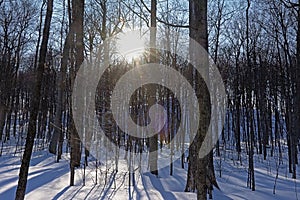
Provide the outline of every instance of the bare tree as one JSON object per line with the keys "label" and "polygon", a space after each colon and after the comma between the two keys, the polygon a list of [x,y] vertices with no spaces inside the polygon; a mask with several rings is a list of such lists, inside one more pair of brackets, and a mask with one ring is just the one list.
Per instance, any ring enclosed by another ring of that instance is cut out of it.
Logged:
{"label": "bare tree", "polygon": [[[189,149],[189,164],[187,182],[185,191],[193,191],[197,190],[197,199],[207,199],[207,190],[209,185],[207,184],[208,170],[208,156],[205,156],[202,158],[199,157],[199,151],[206,134],[208,128],[210,116],[209,95],[208,91],[206,89],[206,85],[203,78],[194,70],[190,70],[189,72],[192,79],[196,80],[196,84],[194,86],[198,100],[201,117],[199,120],[199,128],[193,141]],[[189,15],[190,37],[200,44],[208,52],[208,38],[207,15],[207,1],[205,0],[201,1],[197,0],[189,0]],[[208,58],[203,58],[203,75],[208,77]],[[194,55],[194,52],[190,52],[191,60],[196,58],[192,56],[200,56],[198,55]]]}
{"label": "bare tree", "polygon": [[[152,30],[151,28],[150,38],[151,49],[150,56],[150,62],[156,63],[156,49],[155,51],[156,43],[156,21],[157,5],[157,1],[155,0],[151,0],[151,26]],[[149,138],[149,152],[150,150],[149,156],[149,160],[150,170],[152,174],[157,175],[158,175],[157,161],[158,157],[158,152],[157,154],[158,146],[158,136],[156,133],[154,136]],[[151,93],[155,95],[156,89],[154,88],[153,87]],[[155,101],[155,98],[150,98],[150,100]],[[153,102],[149,102],[150,105],[154,104]]]}
{"label": "bare tree", "polygon": [[48,0],[47,5],[47,10],[43,32],[43,36],[41,46],[39,58],[38,67],[36,73],[36,82],[33,97],[31,104],[31,109],[30,118],[27,137],[26,139],[25,150],[23,155],[22,162],[20,169],[18,185],[16,193],[16,200],[20,200],[24,199],[25,195],[30,159],[32,152],[35,137],[36,133],[36,122],[38,114],[40,102],[40,98],[43,76],[46,58],[47,52],[47,47],[49,38],[51,19],[52,19],[53,5],[53,0]]}
{"label": "bare tree", "polygon": [[[74,44],[76,58],[75,61],[75,69],[73,69],[73,74],[71,74],[71,88],[73,85],[77,70],[78,70],[84,59],[84,53],[83,32],[83,28],[84,6],[84,0],[73,0],[72,3],[73,14],[72,15],[74,26],[74,36],[76,36],[72,39],[75,39]],[[81,166],[80,165],[81,153],[80,144],[81,142],[77,131],[81,131],[83,130],[78,130],[76,129],[74,121],[72,117],[72,110],[70,113],[71,120],[70,127],[70,142],[71,148],[70,155],[71,153],[70,168],[71,172],[70,181],[70,185],[73,186],[74,184],[75,167]],[[72,108],[72,102],[70,102],[70,108]]]}
{"label": "bare tree", "polygon": [[297,115],[296,124],[298,125],[296,128],[297,131],[296,134],[299,140],[300,134],[300,77],[299,79],[300,75],[300,0],[298,2],[297,22],[298,20],[297,33],[297,65],[296,72],[297,76],[296,91],[296,100],[297,110],[296,117]]}

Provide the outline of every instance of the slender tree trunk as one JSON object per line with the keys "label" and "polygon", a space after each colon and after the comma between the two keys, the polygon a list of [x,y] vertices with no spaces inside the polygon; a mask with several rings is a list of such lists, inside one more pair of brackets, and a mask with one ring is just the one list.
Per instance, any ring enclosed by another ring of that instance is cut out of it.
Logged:
{"label": "slender tree trunk", "polygon": [[42,42],[40,51],[39,60],[38,66],[36,74],[36,82],[31,107],[30,119],[26,141],[24,155],[23,153],[22,163],[20,168],[19,179],[16,194],[16,200],[20,200],[24,199],[26,189],[28,173],[33,146],[36,133],[36,122],[39,108],[41,89],[43,77],[44,67],[46,58],[47,50],[48,38],[49,40],[50,26],[52,17],[53,5],[53,0],[48,0],[47,5],[47,9],[44,28]]}
{"label": "slender tree trunk", "polygon": [[[75,51],[76,55],[75,66],[74,74],[71,74],[71,88],[73,85],[75,76],[77,71],[84,60],[84,54],[83,33],[83,28],[84,6],[84,0],[73,0],[72,4],[73,12],[73,16],[72,14],[75,31],[74,29],[75,41]],[[70,186],[73,186],[74,184],[75,167],[81,166],[80,165],[81,154],[80,145],[80,139],[77,131],[83,131],[81,130],[76,130],[75,124],[72,115],[72,110],[70,113],[71,120],[70,127],[70,142],[71,148],[70,155],[71,153],[70,169],[71,173],[70,180]],[[71,99],[70,104],[72,104],[72,100]],[[72,105],[69,106],[72,108]]]}
{"label": "slender tree trunk", "polygon": [[[296,80],[296,104],[295,102],[296,108],[296,119],[295,121],[296,125],[295,129],[296,131],[295,135],[297,136],[297,140],[299,139],[300,135],[300,77],[299,79],[300,75],[300,6],[298,8],[298,14],[297,18],[298,23],[297,32],[297,57]],[[296,170],[294,170],[294,176],[292,177],[296,178]],[[300,0],[298,1],[298,5],[300,5],[300,1]],[[297,157],[295,158],[296,159],[297,159]]]}
{"label": "slender tree trunk", "polygon": [[[63,48],[61,63],[61,69],[57,76],[59,77],[57,78],[58,84],[58,93],[56,110],[55,119],[55,123],[54,132],[49,145],[49,152],[55,154],[56,154],[57,151],[57,162],[60,160],[62,152],[63,141],[64,137],[64,124],[66,124],[66,118],[63,119],[62,117],[64,113],[66,102],[66,93],[65,95],[67,84],[67,73],[68,61],[70,50],[70,44],[71,44],[74,32],[75,26],[73,22],[71,22],[68,34],[67,34]],[[57,142],[58,144],[58,150],[57,147]]]}
{"label": "slender tree trunk", "polygon": [[5,121],[6,111],[7,107],[6,109],[5,103],[4,105],[1,101],[0,103],[0,141],[2,141],[3,130],[5,125]]}
{"label": "slender tree trunk", "polygon": [[[151,50],[150,51],[150,62],[152,63],[156,63],[156,23],[157,1],[155,0],[151,0],[151,22],[150,39]],[[149,154],[149,158],[150,172],[155,175],[158,175],[158,169],[157,165],[158,155],[158,134],[155,134],[155,135],[149,138],[149,149],[150,153]],[[151,88],[150,94],[155,94],[155,88]],[[155,102],[149,102],[149,105],[154,105]],[[155,101],[155,98],[150,98],[149,100]]]}

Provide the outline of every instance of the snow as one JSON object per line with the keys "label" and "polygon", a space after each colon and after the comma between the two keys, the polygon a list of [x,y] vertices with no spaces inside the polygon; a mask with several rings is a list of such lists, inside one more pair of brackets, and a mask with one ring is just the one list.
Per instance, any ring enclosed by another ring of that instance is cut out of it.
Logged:
{"label": "snow", "polygon": [[[101,165],[98,170],[98,179],[96,185],[96,167],[95,158],[91,157],[89,160],[89,165],[86,170],[86,185],[83,187],[83,167],[76,170],[75,186],[69,188],[69,155],[64,153],[62,159],[59,163],[55,163],[56,157],[46,151],[35,147],[35,151],[32,156],[26,193],[26,199],[64,199],[169,199],[196,199],[196,194],[183,192],[185,187],[187,170],[187,163],[185,163],[185,169],[181,169],[180,160],[175,161],[173,176],[169,176],[169,166],[163,168],[159,170],[159,177],[155,177],[144,168],[140,169],[135,167],[135,185],[130,186],[128,181],[129,177],[127,162],[124,158],[124,155],[120,155],[117,174],[114,170],[115,168],[114,164],[114,153],[107,154],[110,160],[106,161],[105,160],[105,152],[100,152],[102,158]],[[276,170],[279,158],[276,153],[273,158],[269,156],[265,162],[262,158],[262,155],[255,155],[255,171],[256,191],[254,192],[247,187],[247,156],[244,151],[241,156],[241,162],[237,161],[237,155],[230,148],[225,151],[221,149],[221,158],[215,158],[215,167],[217,178],[221,191],[215,189],[213,195],[214,199],[296,199],[299,192],[299,180],[293,180],[287,171],[288,165],[287,154],[286,149],[283,149],[283,159],[278,168],[279,174],[274,195],[273,190],[276,174]],[[0,160],[0,200],[5,199],[14,199],[21,159],[20,149],[15,153],[14,141],[10,141],[4,146],[4,150]],[[220,168],[222,177],[219,177]]]}
{"label": "snow", "polygon": [[[124,158],[124,156],[120,156],[119,167],[118,173],[111,167],[107,172],[107,180],[105,185],[105,178],[106,166],[102,163],[98,170],[98,184],[96,184],[95,175],[96,175],[95,161],[90,158],[90,163],[86,170],[86,183],[83,187],[83,167],[76,169],[75,186],[69,187],[69,154],[63,154],[62,160],[58,163],[55,162],[55,157],[45,150],[34,152],[32,157],[26,193],[26,199],[40,200],[49,199],[114,199],[118,200],[131,199],[196,199],[196,193],[187,192],[183,192],[185,187],[187,170],[187,162],[184,169],[181,168],[180,160],[174,161],[174,172],[173,176],[169,176],[169,167],[165,167],[159,171],[159,176],[155,177],[150,173],[141,169],[135,170],[135,185],[129,186],[129,176],[127,162]],[[248,199],[263,200],[268,199],[285,200],[298,198],[300,181],[291,179],[291,175],[287,172],[287,159],[284,159],[278,169],[279,174],[274,195],[273,190],[276,174],[276,156],[269,158],[265,161],[259,155],[255,155],[255,171],[256,191],[251,191],[247,185],[247,155],[242,155],[242,164],[234,159],[235,153],[226,153],[219,158],[215,158],[215,167],[217,180],[221,190],[214,189],[213,196],[216,200],[242,199]],[[14,199],[18,178],[19,169],[21,162],[21,155],[8,154],[0,157],[0,199],[5,200]],[[219,177],[220,168],[222,177]]]}

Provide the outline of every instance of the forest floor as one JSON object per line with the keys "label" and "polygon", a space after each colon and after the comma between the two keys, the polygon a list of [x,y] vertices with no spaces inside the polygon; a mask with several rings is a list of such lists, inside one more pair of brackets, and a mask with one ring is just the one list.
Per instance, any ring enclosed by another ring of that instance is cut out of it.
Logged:
{"label": "forest floor", "polygon": [[[55,156],[44,150],[33,152],[26,193],[26,199],[32,200],[59,199],[112,199],[116,200],[135,199],[165,199],[169,200],[178,199],[196,199],[195,193],[187,193],[183,192],[185,188],[187,169],[187,163],[185,163],[185,170],[181,168],[180,160],[174,161],[174,176],[169,176],[169,166],[160,170],[158,178],[148,172],[144,172],[140,170],[135,170],[135,185],[129,186],[129,176],[126,160],[121,155],[117,173],[103,164],[99,167],[97,177],[97,185],[96,181],[95,161],[91,160],[89,165],[86,169],[85,176],[85,187],[83,183],[84,172],[83,167],[76,169],[75,186],[69,187],[69,158],[68,154],[63,154],[62,160],[58,163],[55,162]],[[215,159],[215,167],[218,184],[221,190],[214,189],[213,198],[218,200],[241,199],[262,200],[271,199],[284,200],[300,198],[300,180],[291,179],[291,174],[288,173],[287,159],[284,156],[281,164],[277,168],[278,159],[276,155],[265,160],[259,155],[255,155],[255,175],[256,191],[251,191],[247,185],[247,179],[248,175],[247,166],[247,155],[242,155],[242,162],[237,162],[235,158],[236,154],[228,150],[225,155],[223,150],[222,159],[218,158]],[[7,200],[14,199],[18,177],[19,169],[21,162],[21,155],[8,153],[0,156],[0,200]],[[275,189],[275,195],[273,191],[278,168],[278,176]],[[299,176],[300,170],[298,170],[298,175]]]}

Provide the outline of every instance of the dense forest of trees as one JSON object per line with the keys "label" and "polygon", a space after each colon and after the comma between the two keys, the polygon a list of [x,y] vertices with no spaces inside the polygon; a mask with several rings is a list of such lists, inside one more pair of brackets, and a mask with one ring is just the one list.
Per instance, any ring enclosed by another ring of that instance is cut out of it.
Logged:
{"label": "dense forest of trees", "polygon": [[[296,169],[298,162],[300,125],[300,1],[292,0],[269,0],[265,1],[253,0],[195,0],[183,1],[167,0],[163,1],[151,0],[70,0],[64,1],[0,0],[0,156],[7,151],[13,154],[23,152],[16,199],[24,199],[30,160],[33,150],[47,149],[55,156],[58,163],[64,153],[70,153],[70,186],[74,185],[75,168],[88,166],[88,159],[91,150],[88,144],[94,139],[93,130],[78,130],[75,125],[72,108],[72,94],[77,72],[84,60],[92,63],[96,55],[107,56],[105,50],[98,48],[106,39],[124,31],[135,30],[144,30],[152,26],[149,40],[152,45],[149,53],[140,58],[144,62],[165,64],[177,69],[189,66],[184,60],[166,52],[155,51],[156,44],[162,44],[175,52],[181,51],[179,36],[187,34],[204,48],[218,68],[222,76],[227,94],[224,126],[214,125],[213,131],[220,131],[221,135],[213,150],[207,156],[199,157],[199,151],[207,131],[211,112],[222,114],[218,107],[203,109],[197,133],[186,132],[187,135],[195,135],[195,141],[190,145],[188,153],[183,150],[183,141],[170,142],[176,133],[176,124],[179,117],[168,116],[170,126],[166,134],[158,134],[148,139],[139,139],[129,136],[112,123],[106,129],[114,143],[125,148],[129,152],[156,152],[162,146],[169,146],[172,152],[178,149],[182,154],[182,164],[187,158],[189,163],[186,184],[181,190],[188,192],[197,192],[197,199],[211,198],[213,186],[218,188],[213,160],[224,156],[226,149],[233,149],[235,162],[242,164],[242,152],[246,153],[248,161],[248,179],[247,184],[254,192],[256,188],[254,155],[262,155],[263,160],[279,154],[278,166],[283,164],[282,155],[287,148],[288,154],[288,171],[295,180],[299,176]],[[168,89],[149,85],[136,92],[132,105],[131,113],[135,121],[145,125],[148,119],[144,117],[149,110],[150,106],[157,102],[166,107],[170,116],[181,112],[176,98]],[[108,122],[114,121],[101,114],[111,105],[108,99],[112,93],[114,84],[123,73],[134,67],[134,63],[128,64],[117,62],[118,69],[111,67],[97,87],[97,95],[88,98],[96,98],[96,112],[100,113],[98,119]],[[202,79],[187,70],[187,75],[195,90],[199,92],[205,91]],[[151,174],[159,175],[157,154],[153,153],[148,156]],[[209,103],[209,96],[205,93],[199,100],[199,106],[206,107]],[[83,119],[82,123],[93,124],[93,120]],[[5,148],[12,140],[14,144],[9,150]],[[106,142],[100,138],[99,148]],[[153,98],[157,93],[164,94],[158,98]],[[174,173],[171,163],[170,176]],[[84,146],[81,136],[84,131]],[[211,74],[207,66],[207,75]],[[169,153],[172,161],[173,153]],[[146,102],[140,97],[146,97]],[[219,95],[216,91],[215,98]]]}

